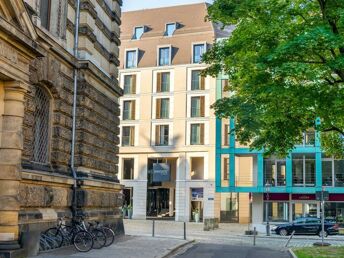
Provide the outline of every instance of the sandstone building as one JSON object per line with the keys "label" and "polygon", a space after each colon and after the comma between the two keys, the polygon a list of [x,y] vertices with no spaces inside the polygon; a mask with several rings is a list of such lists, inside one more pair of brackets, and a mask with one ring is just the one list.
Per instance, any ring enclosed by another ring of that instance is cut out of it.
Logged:
{"label": "sandstone building", "polygon": [[77,59],[73,55],[73,48],[76,5],[77,0],[0,0],[0,174],[0,257],[21,257],[36,250],[40,232],[55,223],[57,218],[65,215],[70,216],[73,197],[73,176],[70,168],[72,128],[73,84],[73,69],[78,68],[78,76],[75,159],[75,165],[77,176],[77,212],[86,214],[92,219],[103,220],[123,231],[119,208],[122,204],[121,187],[117,178],[118,149],[119,99],[122,93],[117,82],[119,59],[119,31],[121,11],[121,0],[81,0],[80,11],[79,50]]}

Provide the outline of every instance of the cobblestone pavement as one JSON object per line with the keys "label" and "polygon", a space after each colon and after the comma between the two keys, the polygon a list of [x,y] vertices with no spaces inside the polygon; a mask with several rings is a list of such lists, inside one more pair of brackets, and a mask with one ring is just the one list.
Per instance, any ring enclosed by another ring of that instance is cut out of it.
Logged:
{"label": "cobblestone pavement", "polygon": [[[203,224],[199,223],[187,223],[186,228],[186,233],[187,239],[193,239],[200,243],[221,244],[227,245],[248,246],[253,246],[253,236],[246,236],[242,233],[249,227],[247,225],[231,224],[220,224],[220,228],[212,231],[203,231]],[[165,221],[155,221],[155,236],[158,237],[183,238],[183,222]],[[126,235],[139,235],[152,236],[152,221],[138,220],[125,220]],[[256,239],[256,246],[269,248],[277,250],[281,250],[284,249],[289,237],[283,237],[273,234],[269,237],[262,234],[259,234]],[[314,242],[318,242],[322,240],[317,236],[294,236],[287,247],[303,247],[312,246]],[[334,246],[344,246],[344,236],[330,236],[324,240]]]}
{"label": "cobblestone pavement", "polygon": [[126,258],[159,258],[163,257],[167,254],[172,250],[188,242],[180,239],[162,238],[155,238],[143,236],[139,236],[135,237],[131,236],[130,237],[126,236],[117,240],[112,246],[103,248],[98,250],[92,250],[86,253],[80,253],[76,251],[73,247],[64,248],[57,250],[40,254],[37,258],[64,258],[68,257],[75,258],[113,258],[117,257]]}

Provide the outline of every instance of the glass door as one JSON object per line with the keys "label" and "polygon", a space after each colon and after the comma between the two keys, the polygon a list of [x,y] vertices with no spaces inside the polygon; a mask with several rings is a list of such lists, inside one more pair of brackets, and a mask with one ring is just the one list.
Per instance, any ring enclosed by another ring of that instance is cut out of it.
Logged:
{"label": "glass door", "polygon": [[310,203],[294,202],[292,204],[292,218],[293,220],[301,218],[310,217],[314,218],[318,218],[320,214],[320,208],[318,204],[319,203],[314,202]]}

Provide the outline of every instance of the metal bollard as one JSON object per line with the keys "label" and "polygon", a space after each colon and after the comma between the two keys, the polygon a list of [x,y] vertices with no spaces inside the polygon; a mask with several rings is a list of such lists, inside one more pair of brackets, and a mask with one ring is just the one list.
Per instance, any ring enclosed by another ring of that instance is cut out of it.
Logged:
{"label": "metal bollard", "polygon": [[256,231],[256,227],[254,227],[253,236],[254,234],[253,239],[253,244],[255,247],[256,243],[256,236],[257,232]]}
{"label": "metal bollard", "polygon": [[184,222],[184,240],[186,240],[186,222]]}
{"label": "metal bollard", "polygon": [[284,246],[287,247],[288,246],[295,233],[295,230],[294,230],[287,241],[286,245]]}
{"label": "metal bollard", "polygon": [[152,223],[152,237],[155,237],[155,220],[153,220]]}

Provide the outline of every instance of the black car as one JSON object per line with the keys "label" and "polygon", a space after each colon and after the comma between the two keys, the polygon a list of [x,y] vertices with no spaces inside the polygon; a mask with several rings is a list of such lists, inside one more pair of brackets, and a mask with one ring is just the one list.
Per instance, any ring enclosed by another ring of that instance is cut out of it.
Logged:
{"label": "black car", "polygon": [[[300,218],[293,221],[294,222],[288,224],[278,225],[274,228],[271,230],[273,231],[277,234],[278,234],[282,236],[286,236],[290,234],[294,231],[296,232],[293,234],[304,235],[317,235],[321,236],[322,229],[321,220],[322,219],[314,218]],[[325,230],[324,236],[326,237],[329,235],[335,235],[339,233],[338,226],[335,222],[331,221],[325,220],[324,227],[324,232]]]}

